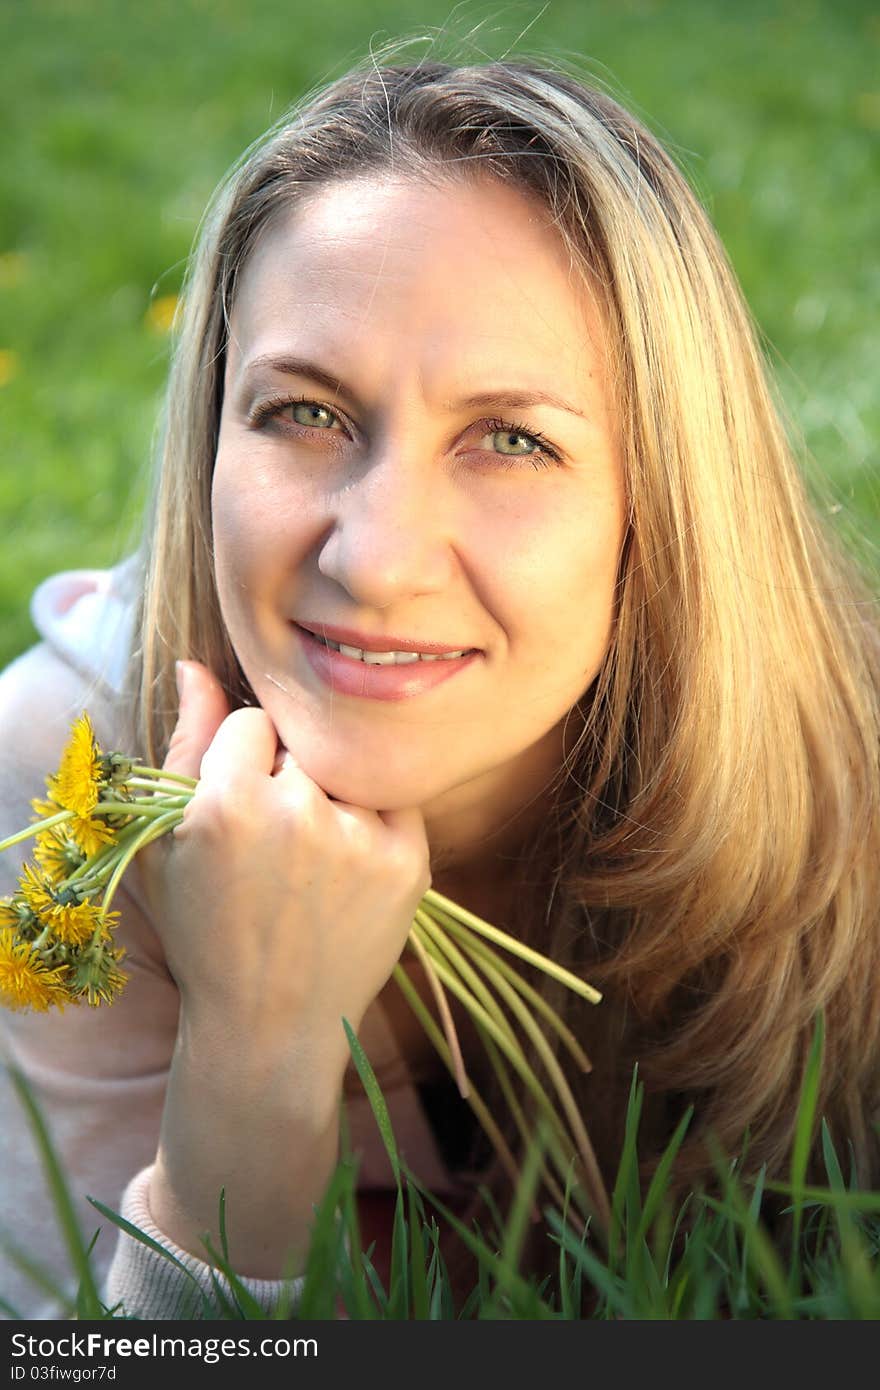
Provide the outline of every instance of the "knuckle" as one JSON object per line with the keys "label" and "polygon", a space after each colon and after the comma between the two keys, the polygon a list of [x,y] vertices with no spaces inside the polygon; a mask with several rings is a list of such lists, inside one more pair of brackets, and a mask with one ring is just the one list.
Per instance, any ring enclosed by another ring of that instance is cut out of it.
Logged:
{"label": "knuckle", "polygon": [[184,824],[189,823],[189,828],[210,839],[224,840],[229,836],[240,835],[244,826],[248,823],[248,802],[239,789],[228,784],[215,784],[210,786],[200,785],[185,812]]}
{"label": "knuckle", "polygon": [[428,859],[423,847],[401,838],[392,840],[385,857],[385,864],[390,873],[403,884],[412,885],[412,889],[421,888],[423,893],[430,884],[430,869]]}
{"label": "knuckle", "polygon": [[262,708],[255,706],[245,706],[231,712],[223,723],[237,734],[246,737],[262,736],[270,733],[274,738],[274,727],[270,718]]}

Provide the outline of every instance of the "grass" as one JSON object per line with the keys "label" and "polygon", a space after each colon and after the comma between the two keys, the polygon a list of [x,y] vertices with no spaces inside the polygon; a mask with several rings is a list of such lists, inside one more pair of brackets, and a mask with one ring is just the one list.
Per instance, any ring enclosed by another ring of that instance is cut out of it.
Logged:
{"label": "grass", "polygon": [[833,489],[836,523],[878,555],[880,527],[877,478],[880,407],[875,389],[876,195],[880,157],[880,19],[869,0],[666,0],[553,0],[549,3],[434,3],[430,0],[346,0],[318,9],[275,0],[158,0],[147,7],[116,0],[34,0],[0,7],[0,47],[5,59],[0,109],[8,158],[0,166],[0,501],[5,543],[0,550],[0,666],[34,640],[26,603],[35,583],[55,569],[109,564],[131,547],[142,503],[152,430],[168,359],[167,310],[181,283],[184,262],[207,195],[233,159],[293,100],[393,36],[426,34],[409,52],[417,61],[440,34],[440,57],[558,53],[608,84],[665,138],[690,174],[721,232],[766,342],[769,361],[817,472]]}
{"label": "grass", "polygon": [[[522,1177],[502,1229],[492,1236],[465,1226],[424,1188],[399,1155],[381,1092],[367,1060],[349,1029],[350,1045],[396,1176],[397,1188],[390,1270],[384,1282],[360,1239],[356,1199],[356,1163],[344,1155],[314,1216],[310,1248],[295,1311],[287,1294],[270,1313],[258,1305],[236,1275],[227,1244],[224,1194],[219,1197],[220,1250],[206,1241],[206,1256],[228,1280],[215,1282],[213,1303],[193,1287],[193,1314],[230,1320],[277,1319],[333,1320],[344,1307],[348,1319],[365,1320],[874,1320],[880,1317],[880,1195],[846,1182],[827,1124],[816,1125],[816,1098],[822,1058],[822,1022],[819,1018],[802,1091],[791,1170],[786,1184],[743,1175],[747,1144],[736,1160],[717,1152],[718,1196],[699,1190],[674,1203],[669,1195],[676,1154],[693,1115],[684,1114],[645,1192],[638,1174],[638,1127],[644,1089],[634,1071],[608,1237],[574,1220],[565,1207],[543,1209],[544,1231],[557,1253],[555,1275],[539,1282],[520,1266],[543,1155],[540,1131],[523,1165]],[[28,1112],[78,1286],[76,1297],[65,1296],[51,1275],[19,1260],[40,1287],[55,1288],[70,1317],[121,1321],[126,1310],[102,1304],[90,1261],[90,1248],[75,1219],[71,1198],[48,1132],[23,1076],[13,1069],[13,1080]],[[476,1262],[477,1280],[464,1296],[455,1291],[440,1247],[443,1227],[452,1227]],[[816,1135],[828,1180],[827,1186],[806,1186],[807,1159]],[[98,1212],[175,1263],[173,1256],[96,1200]],[[767,1201],[785,1203],[771,1238],[764,1216]],[[6,1309],[14,1317],[27,1317],[27,1310]]]}

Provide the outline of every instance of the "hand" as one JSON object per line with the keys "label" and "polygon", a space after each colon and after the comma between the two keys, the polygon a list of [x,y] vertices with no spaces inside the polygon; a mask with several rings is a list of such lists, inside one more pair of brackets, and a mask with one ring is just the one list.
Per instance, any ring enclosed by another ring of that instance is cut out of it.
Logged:
{"label": "hand", "polygon": [[167,962],[181,992],[181,1011],[150,1195],[152,1213],[161,1230],[183,1247],[203,1257],[200,1232],[215,1231],[218,1192],[225,1187],[231,1254],[240,1273],[277,1278],[291,1249],[302,1258],[314,1208],[335,1165],[338,1148],[338,1106],[349,1053],[341,1018],[358,1030],[365,1010],[385,984],[404,946],[415,910],[430,882],[424,822],[418,810],[378,813],[331,800],[278,745],[274,726],[261,709],[229,710],[221,688],[205,667],[182,662],[180,712],[164,767],[201,780],[179,828],[146,851],[145,877]]}
{"label": "hand", "polygon": [[341,1020],[344,1015],[357,1030],[366,1009],[385,984],[401,954],[417,905],[430,884],[429,851],[420,811],[377,812],[331,800],[278,744],[275,728],[263,710],[251,707],[230,713],[220,685],[202,664],[182,662],[180,714],[165,763],[166,769],[201,778],[196,792],[175,835],[158,844],[151,873],[157,922],[170,969],[180,989],[183,1011],[199,1026],[212,1019],[236,1047],[259,1053],[263,1060],[334,1042],[343,1065],[348,1056]]}

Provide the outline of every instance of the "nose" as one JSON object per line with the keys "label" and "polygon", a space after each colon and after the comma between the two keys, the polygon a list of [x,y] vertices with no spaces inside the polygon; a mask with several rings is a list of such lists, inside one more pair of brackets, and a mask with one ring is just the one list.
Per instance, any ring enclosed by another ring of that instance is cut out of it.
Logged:
{"label": "nose", "polygon": [[367,466],[362,475],[335,498],[334,524],[322,543],[318,558],[319,572],[343,586],[360,607],[386,608],[400,599],[441,591],[450,582],[455,562],[448,507],[443,505],[437,485],[399,451],[390,450]]}

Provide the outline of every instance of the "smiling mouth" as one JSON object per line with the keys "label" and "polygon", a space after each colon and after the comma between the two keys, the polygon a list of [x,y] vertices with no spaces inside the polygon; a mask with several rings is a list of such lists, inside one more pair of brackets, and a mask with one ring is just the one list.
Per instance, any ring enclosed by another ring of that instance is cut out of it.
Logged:
{"label": "smiling mouth", "polygon": [[360,661],[367,665],[402,665],[423,662],[445,661],[457,659],[469,654],[477,649],[463,649],[442,654],[411,651],[367,651],[347,644],[334,642],[328,638],[313,634],[328,648],[352,659]]}
{"label": "smiling mouth", "polygon": [[[422,662],[451,661],[479,653],[477,647],[452,649],[431,641],[424,641],[424,650],[415,641],[400,637],[387,636],[388,647],[383,646],[381,637],[364,635],[365,647],[351,639],[362,637],[360,633],[324,623],[295,622],[294,626],[306,636],[328,650],[363,664],[373,666],[413,665]],[[330,634],[335,631],[340,635],[334,639]]]}
{"label": "smiling mouth", "polygon": [[[388,634],[384,639],[390,646],[382,649],[382,638],[328,625],[338,636],[333,639],[326,631],[295,622],[291,625],[302,643],[305,657],[323,684],[340,695],[372,700],[407,700],[431,692],[470,668],[483,654],[479,648],[437,649],[440,645],[427,642],[434,650],[421,651],[414,640]],[[342,639],[357,637],[369,643],[367,649]]]}

